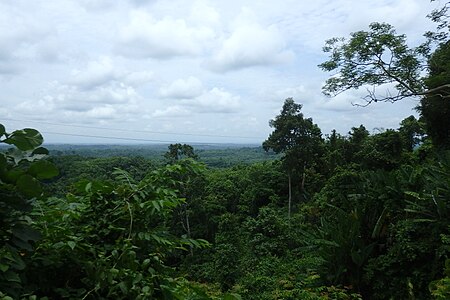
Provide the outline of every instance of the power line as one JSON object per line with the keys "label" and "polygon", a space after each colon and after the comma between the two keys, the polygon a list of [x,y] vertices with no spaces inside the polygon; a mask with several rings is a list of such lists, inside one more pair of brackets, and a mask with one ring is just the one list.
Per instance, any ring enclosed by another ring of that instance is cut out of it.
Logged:
{"label": "power line", "polygon": [[21,122],[30,122],[40,124],[52,125],[70,127],[84,128],[95,129],[108,130],[112,131],[129,132],[150,133],[155,134],[176,135],[189,136],[210,137],[223,138],[229,138],[250,139],[263,139],[260,137],[241,136],[223,135],[201,134],[184,133],[168,132],[163,132],[143,130],[120,129],[116,128],[111,128],[92,126],[81,125],[69,124],[57,123],[41,121],[28,120],[24,120],[9,118],[4,118],[4,120],[14,121]]}
{"label": "power line", "polygon": [[152,139],[130,138],[121,137],[105,136],[95,135],[77,134],[65,133],[57,132],[41,131],[41,133],[48,134],[60,135],[65,136],[86,137],[92,138],[109,139],[117,140],[138,141],[144,142],[161,143],[183,143],[195,145],[195,144],[200,145],[222,145],[225,143],[204,142],[206,143],[200,142],[186,142],[174,141],[160,140]]}

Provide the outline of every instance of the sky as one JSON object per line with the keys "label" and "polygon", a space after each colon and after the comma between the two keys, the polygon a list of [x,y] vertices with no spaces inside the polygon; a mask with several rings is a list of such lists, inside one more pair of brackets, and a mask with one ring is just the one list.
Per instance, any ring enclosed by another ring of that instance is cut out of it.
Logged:
{"label": "sky", "polygon": [[331,99],[321,94],[321,87],[330,75],[316,66],[328,59],[322,51],[325,40],[334,37],[347,37],[352,31],[367,30],[370,22],[386,22],[394,26],[398,33],[407,34],[409,45],[414,46],[423,41],[423,33],[436,27],[425,16],[440,3],[423,0],[317,0],[313,1],[295,0],[266,1],[234,0],[221,1],[201,0],[1,0],[0,7],[0,123],[4,124],[8,132],[27,127],[35,128],[41,131],[47,143],[251,143],[260,144],[270,133],[269,121],[279,113],[285,99],[289,97],[302,104],[304,116],[312,118],[325,135],[333,129],[344,135],[353,127],[362,124],[371,132],[389,128],[398,128],[401,120],[415,113],[418,99],[406,99],[393,104],[377,103],[364,108],[351,105],[361,101],[364,90],[349,91]]}

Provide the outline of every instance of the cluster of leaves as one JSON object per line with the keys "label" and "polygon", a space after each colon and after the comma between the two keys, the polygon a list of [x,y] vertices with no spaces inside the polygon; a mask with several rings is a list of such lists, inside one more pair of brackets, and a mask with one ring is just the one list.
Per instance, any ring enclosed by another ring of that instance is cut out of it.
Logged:
{"label": "cluster of leaves", "polygon": [[[446,299],[450,296],[449,264],[450,245],[450,167],[449,78],[448,6],[429,15],[438,24],[438,32],[427,34],[429,41],[415,48],[408,47],[405,35],[398,35],[391,25],[373,22],[367,31],[353,32],[349,40],[337,38],[327,41],[324,51],[330,54],[330,59],[319,66],[324,70],[339,72],[325,83],[324,92],[333,95],[355,88],[368,88],[366,103],[385,101],[394,102],[407,97],[421,97],[419,121],[411,116],[403,120],[398,130],[383,130],[371,135],[364,125],[353,127],[346,137],[333,132],[324,139],[319,127],[303,115],[301,106],[288,97],[281,111],[269,124],[275,129],[262,146],[282,156],[280,160],[217,170],[207,170],[193,160],[198,158],[190,145],[172,144],[165,156],[169,165],[158,169],[143,158],[82,161],[60,157],[52,159],[62,166],[62,176],[49,160],[43,159],[49,152],[41,146],[43,140],[38,131],[29,128],[8,133],[0,124],[0,142],[16,147],[0,153],[0,297],[6,299],[240,299],[239,294],[246,299]],[[396,92],[380,95],[375,89],[393,86]],[[45,190],[54,192],[53,198],[45,195]],[[431,49],[432,41],[437,42],[437,49]],[[129,171],[114,169],[117,165]]]}
{"label": "cluster of leaves", "polygon": [[[21,282],[15,295],[34,295],[38,297],[85,299],[129,298],[194,299],[237,298],[239,293],[244,299],[361,299],[361,295],[375,299],[416,297],[424,300],[434,295],[445,295],[447,279],[442,272],[448,249],[441,236],[448,235],[448,213],[450,158],[422,152],[423,128],[414,117],[407,117],[398,130],[389,130],[372,135],[362,126],[352,128],[346,137],[333,132],[313,145],[320,150],[301,171],[307,179],[302,188],[297,176],[293,184],[291,217],[288,211],[289,185],[284,162],[268,162],[222,169],[207,170],[191,159],[179,159],[161,169],[153,167],[145,176],[139,170],[137,180],[128,172],[117,169],[105,177],[114,164],[128,161],[119,159],[86,164],[86,170],[93,170],[89,177],[106,178],[106,181],[85,180],[72,185],[65,198],[36,197],[27,214],[33,229],[43,237],[33,243],[33,251],[17,253],[24,263],[22,271],[14,270]],[[61,172],[73,167],[70,159],[64,166],[64,157],[60,157]]]}
{"label": "cluster of leaves", "polygon": [[23,289],[26,279],[23,273],[26,266],[26,259],[33,251],[34,244],[40,237],[40,233],[33,228],[33,221],[30,216],[34,201],[42,195],[42,188],[39,180],[50,178],[58,174],[57,169],[47,161],[38,159],[49,153],[46,149],[40,146],[44,140],[37,130],[27,128],[22,130],[17,130],[11,133],[7,133],[4,126],[0,124],[0,143],[16,146],[0,154],[0,291],[8,294],[17,297]]}
{"label": "cluster of leaves", "polygon": [[[371,23],[368,31],[360,31],[353,33],[348,41],[343,38],[334,38],[327,41],[323,51],[330,54],[330,59],[318,66],[326,71],[338,70],[339,74],[328,79],[322,90],[328,95],[335,95],[350,89],[357,89],[364,86],[372,87],[394,83],[398,94],[385,96],[382,101],[397,101],[407,97],[421,95],[424,91],[424,86],[419,74],[422,68],[420,57],[427,54],[423,47],[411,49],[407,47],[405,35],[398,35],[392,25],[381,23]],[[368,90],[369,94],[365,99],[370,103],[379,101],[375,92]]]}
{"label": "cluster of leaves", "polygon": [[[36,260],[46,265],[49,273],[39,284],[39,292],[45,295],[52,294],[59,297],[87,297],[88,294],[97,299],[102,298],[128,299],[164,298],[174,289],[178,289],[181,281],[172,278],[170,270],[165,267],[164,262],[167,256],[177,249],[185,249],[190,246],[203,247],[207,245],[206,241],[177,238],[169,233],[165,224],[168,214],[183,202],[170,187],[175,183],[167,174],[180,166],[174,166],[161,170],[153,171],[141,181],[137,182],[125,171],[115,170],[117,181],[113,184],[94,182],[80,183],[77,195],[69,195],[65,201],[48,200],[39,204],[40,210],[35,212],[41,215],[37,223],[41,225],[41,229],[47,242],[41,242],[34,255]],[[63,270],[68,266],[73,266],[73,271],[66,275]],[[32,272],[43,272],[38,264]]]}
{"label": "cluster of leaves", "polygon": [[[436,287],[433,291],[444,291],[441,286],[446,281],[441,272],[448,253],[439,236],[448,233],[448,179],[450,175],[447,167],[449,159],[422,148],[428,148],[422,123],[411,116],[403,120],[399,129],[382,131],[371,135],[364,126],[353,127],[347,136],[341,136],[334,131],[324,139],[312,143],[317,150],[314,157],[309,157],[307,166],[302,170],[307,178],[303,189],[301,178],[295,177],[292,196],[292,211],[289,219],[289,182],[285,163],[278,162],[241,166],[207,172],[190,203],[190,214],[192,236],[205,238],[212,242],[212,248],[199,251],[194,256],[181,259],[181,266],[195,280],[220,284],[221,290],[237,292],[247,299],[351,299],[363,296],[371,299],[402,298],[414,297],[422,299],[430,299],[429,283],[434,282]],[[303,144],[292,139],[293,147],[301,148]],[[309,136],[304,134],[301,141],[307,144]],[[301,133],[285,127],[288,134]],[[291,119],[304,117],[295,113]],[[302,160],[295,163],[302,166]]]}
{"label": "cluster of leaves", "polygon": [[0,256],[0,292],[3,299],[30,297],[34,299],[217,299],[239,299],[238,295],[231,294],[211,296],[199,285],[189,282],[166,264],[168,257],[177,252],[210,246],[205,240],[172,235],[168,224],[173,211],[186,200],[178,196],[176,187],[181,186],[173,174],[184,174],[185,166],[176,164],[149,172],[142,180],[136,181],[128,172],[118,169],[114,171],[115,180],[110,182],[94,181],[82,181],[76,184],[76,192],[68,194],[65,198],[48,197],[43,194],[40,181],[58,175],[57,168],[42,157],[49,152],[40,146],[43,140],[39,132],[33,129],[17,130],[10,134],[1,126],[0,134],[1,142],[18,147],[0,154],[0,203],[1,207]]}

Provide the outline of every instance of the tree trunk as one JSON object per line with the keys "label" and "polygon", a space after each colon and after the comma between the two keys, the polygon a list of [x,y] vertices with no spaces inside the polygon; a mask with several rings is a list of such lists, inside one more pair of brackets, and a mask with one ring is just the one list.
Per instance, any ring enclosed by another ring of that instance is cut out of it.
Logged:
{"label": "tree trunk", "polygon": [[291,203],[292,197],[291,180],[291,175],[289,172],[288,177],[289,190],[288,207],[288,218],[290,218],[291,212]]}
{"label": "tree trunk", "polygon": [[302,177],[301,188],[302,193],[304,192],[304,188],[306,176],[306,162],[304,165]]}
{"label": "tree trunk", "polygon": [[[187,204],[185,207],[185,214],[186,222],[187,234],[188,238],[191,238],[190,224],[189,220],[189,216],[187,208]],[[193,248],[191,244],[190,249],[190,253],[192,257],[193,255]]]}

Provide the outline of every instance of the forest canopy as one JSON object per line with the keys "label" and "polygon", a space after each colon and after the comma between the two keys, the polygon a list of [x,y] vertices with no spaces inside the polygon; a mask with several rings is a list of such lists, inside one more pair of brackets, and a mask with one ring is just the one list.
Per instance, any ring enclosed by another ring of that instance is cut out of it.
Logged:
{"label": "forest canopy", "polygon": [[[277,153],[259,160],[238,158],[257,155],[259,150],[228,149],[234,159],[208,166],[202,160],[208,153],[189,144],[173,143],[156,160],[141,156],[94,156],[99,150],[53,154],[43,147],[44,138],[38,130],[27,128],[10,131],[0,123],[0,188],[0,299],[222,299],[227,300],[252,299],[341,299],[450,299],[450,171],[449,78],[448,2],[443,8],[429,14],[437,26],[436,32],[426,33],[427,41],[418,47],[409,48],[404,35],[398,34],[392,26],[382,23],[372,23],[367,31],[359,31],[350,35],[350,39],[337,38],[326,42],[325,51],[331,58],[320,66],[325,70],[338,72],[324,86],[325,93],[334,94],[356,88],[370,87],[366,99],[368,104],[380,101],[407,101],[411,96],[420,97],[419,118],[407,116],[399,123],[399,127],[371,132],[362,124],[355,124],[345,135],[333,130],[326,134],[303,111],[303,105],[290,98],[286,98],[279,114],[269,121],[272,131],[262,145],[265,150]],[[386,84],[394,85],[395,94],[377,94],[374,89],[384,88]]]}

